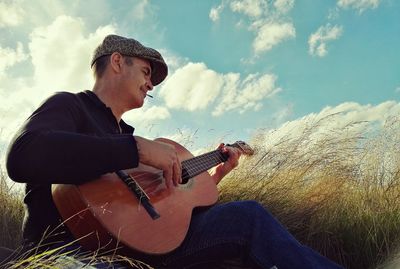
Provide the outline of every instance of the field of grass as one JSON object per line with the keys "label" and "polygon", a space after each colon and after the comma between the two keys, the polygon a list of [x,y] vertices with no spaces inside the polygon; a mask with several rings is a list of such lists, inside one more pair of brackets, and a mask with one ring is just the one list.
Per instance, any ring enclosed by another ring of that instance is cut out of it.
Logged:
{"label": "field of grass", "polygon": [[[241,166],[220,183],[221,201],[254,199],[260,202],[269,210],[303,243],[308,245],[346,267],[354,269],[380,268],[400,268],[400,263],[396,266],[396,250],[400,242],[400,122],[396,119],[391,119],[384,126],[369,132],[359,126],[366,123],[353,123],[340,130],[320,130],[324,124],[320,121],[310,122],[295,136],[287,134],[271,144],[269,140],[273,135],[273,131],[266,135],[262,132],[254,137],[250,144],[255,145],[257,152],[255,157],[244,160]],[[357,130],[363,130],[364,134]]]}
{"label": "field of grass", "polygon": [[23,206],[23,201],[22,190],[17,190],[13,185],[7,184],[6,175],[4,171],[0,169],[0,246],[6,247],[14,249],[18,247],[18,245],[21,241],[22,236],[21,231],[22,224],[24,211]]}
{"label": "field of grass", "polygon": [[[227,176],[219,185],[221,202],[236,200],[257,200],[276,216],[300,241],[348,268],[355,269],[383,268],[388,269],[400,268],[400,208],[400,121],[394,118],[370,132],[361,127],[364,123],[354,123],[338,130],[323,130],[323,121],[330,121],[329,117],[315,122],[308,122],[301,131],[296,130],[296,134],[288,133],[275,139],[275,131],[266,132],[261,130],[249,142],[256,150],[255,156],[243,159],[240,166]],[[20,194],[12,192],[5,182],[5,173],[1,175],[0,192],[0,208],[1,224],[0,245],[15,248],[21,236],[20,230],[23,213]]]}

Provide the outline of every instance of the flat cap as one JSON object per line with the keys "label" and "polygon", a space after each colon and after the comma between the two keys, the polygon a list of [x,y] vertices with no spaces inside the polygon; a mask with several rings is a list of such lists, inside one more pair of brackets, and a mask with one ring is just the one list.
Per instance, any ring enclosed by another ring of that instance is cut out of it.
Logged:
{"label": "flat cap", "polygon": [[119,52],[123,55],[142,58],[150,61],[152,69],[151,79],[153,86],[160,84],[166,77],[168,73],[168,68],[163,58],[160,53],[156,50],[148,47],[143,46],[140,42],[132,38],[128,38],[116,35],[109,35],[104,38],[102,43],[95,49],[91,63],[91,66],[93,66],[97,59],[101,57],[106,55],[110,55],[115,52]]}

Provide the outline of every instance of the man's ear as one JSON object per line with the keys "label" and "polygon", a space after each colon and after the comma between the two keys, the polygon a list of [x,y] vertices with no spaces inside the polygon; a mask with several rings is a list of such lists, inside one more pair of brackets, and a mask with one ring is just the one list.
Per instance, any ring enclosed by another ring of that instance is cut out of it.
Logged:
{"label": "man's ear", "polygon": [[116,52],[115,52],[111,54],[110,59],[110,65],[112,69],[115,73],[120,73],[122,71],[122,67],[123,57],[120,53]]}

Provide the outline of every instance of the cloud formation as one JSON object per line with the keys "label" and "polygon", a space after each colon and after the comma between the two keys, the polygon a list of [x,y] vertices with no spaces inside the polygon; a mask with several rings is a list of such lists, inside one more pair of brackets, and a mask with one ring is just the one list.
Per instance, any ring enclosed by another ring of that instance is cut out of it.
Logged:
{"label": "cloud formation", "polygon": [[22,23],[23,18],[25,14],[25,13],[21,6],[17,5],[17,3],[13,2],[10,3],[0,2],[0,28],[6,27],[9,26],[16,26]]}
{"label": "cloud formation", "polygon": [[11,67],[20,62],[24,61],[28,59],[28,55],[24,52],[23,44],[20,42],[17,43],[17,47],[16,49],[8,48],[2,48],[0,45],[0,77],[5,75],[6,70],[10,67]]}
{"label": "cloud formation", "polygon": [[337,4],[340,8],[344,8],[346,9],[348,8],[357,9],[360,13],[367,9],[374,9],[378,7],[380,3],[381,0],[338,0]]}
{"label": "cloud formation", "polygon": [[290,11],[294,6],[294,0],[277,0],[274,2],[274,6],[278,12],[282,13],[286,13]]}
{"label": "cloud formation", "polygon": [[126,113],[123,116],[123,120],[133,125],[137,130],[151,132],[153,127],[159,122],[170,118],[171,116],[169,111],[166,107],[162,106],[155,105],[151,105],[147,102],[145,102],[144,106],[138,109],[133,110]]}
{"label": "cloud formation", "polygon": [[218,95],[223,83],[222,76],[216,73],[215,71],[208,69],[204,63],[191,63],[191,62],[176,70],[161,87],[160,94],[164,99],[167,106],[171,108],[182,109],[189,111],[193,111],[206,108]]}
{"label": "cloud formation", "polygon": [[146,18],[146,15],[149,2],[148,0],[141,0],[137,5],[133,7],[133,9],[132,13],[136,20],[142,20]]}
{"label": "cloud formation", "polygon": [[221,3],[221,4],[215,7],[212,7],[209,13],[209,17],[211,21],[215,22],[219,21],[220,17],[220,15],[223,11],[225,7],[224,2]]}
{"label": "cloud formation", "polygon": [[86,36],[84,22],[80,19],[67,16],[59,16],[51,25],[34,29],[31,35],[31,40],[29,44],[29,48],[34,68],[34,78],[36,85],[42,88],[46,88],[50,91],[59,90],[71,90],[76,92],[86,88],[90,87],[93,81],[90,72],[90,61],[93,50],[107,34],[117,31],[114,26],[110,25],[98,28],[95,32]]}
{"label": "cloud formation", "polygon": [[165,101],[167,107],[174,109],[180,109],[189,111],[202,110],[207,108],[214,103],[215,107],[212,113],[215,116],[219,116],[228,111],[236,110],[240,113],[250,110],[257,110],[261,108],[263,100],[272,96],[282,89],[275,87],[276,76],[271,74],[251,74],[242,80],[239,73],[220,74],[210,69],[203,63],[189,63],[175,71],[167,80],[160,89],[160,95]]}
{"label": "cloud formation", "polygon": [[253,42],[253,49],[256,54],[260,54],[262,52],[267,51],[271,49],[278,44],[288,39],[294,38],[296,35],[295,29],[292,23],[283,23],[268,22],[264,23],[261,23],[259,27],[255,26],[257,32],[256,37]]}
{"label": "cloud formation", "polygon": [[[233,12],[243,16],[249,23],[247,27],[248,30],[254,33],[255,37],[252,44],[254,55],[257,56],[264,52],[268,51],[279,44],[296,36],[296,31],[293,24],[286,14],[294,7],[294,0],[276,0],[273,3],[265,0],[250,0],[240,1],[237,0],[233,1],[222,1],[220,5],[211,9],[208,17],[214,22],[218,21],[223,10],[228,6],[231,12]],[[239,20],[238,25],[245,24],[245,20],[241,19]]]}
{"label": "cloud formation", "polygon": [[338,39],[342,34],[343,30],[343,28],[344,27],[335,25],[336,26],[332,26],[329,24],[320,27],[315,33],[311,34],[308,41],[309,45],[309,53],[314,56],[322,57],[326,56],[328,52],[327,49],[327,43],[334,40]]}
{"label": "cloud formation", "polygon": [[230,2],[230,7],[233,12],[241,13],[246,15],[250,17],[257,18],[261,16],[262,14],[263,7],[268,3],[262,0],[243,0],[241,1],[237,0],[235,1]]}
{"label": "cloud formation", "polygon": [[221,100],[212,113],[215,116],[219,116],[226,112],[234,110],[238,110],[239,113],[243,113],[249,110],[258,111],[263,105],[263,100],[270,98],[282,90],[274,85],[277,78],[274,74],[251,74],[241,81],[239,74],[230,73],[225,76],[225,86],[222,91]]}

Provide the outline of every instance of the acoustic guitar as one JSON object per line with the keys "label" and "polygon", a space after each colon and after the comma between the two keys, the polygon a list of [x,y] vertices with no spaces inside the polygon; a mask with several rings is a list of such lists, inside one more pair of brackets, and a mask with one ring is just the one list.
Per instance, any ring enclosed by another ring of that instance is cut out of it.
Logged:
{"label": "acoustic guitar", "polygon": [[[228,155],[219,149],[194,157],[189,151],[179,144],[171,140],[160,138],[156,140],[171,144],[176,148],[182,167],[182,177],[183,183],[171,188],[167,188],[161,170],[141,164],[137,168],[105,174],[99,178],[80,185],[54,184],[52,188],[52,193],[55,204],[66,225],[72,234],[85,249],[96,251],[100,249],[121,249],[120,253],[127,253],[131,251],[137,251],[149,254],[165,254],[177,248],[183,241],[188,230],[193,209],[197,207],[205,207],[216,203],[218,196],[218,191],[215,183],[207,171],[211,168],[228,159]],[[243,154],[252,155],[253,151],[250,146],[241,141],[228,146],[239,148]]]}

